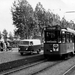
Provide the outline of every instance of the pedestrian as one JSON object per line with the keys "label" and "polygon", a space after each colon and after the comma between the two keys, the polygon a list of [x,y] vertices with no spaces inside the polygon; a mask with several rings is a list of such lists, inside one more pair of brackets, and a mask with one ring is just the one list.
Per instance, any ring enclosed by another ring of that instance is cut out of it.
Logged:
{"label": "pedestrian", "polygon": [[9,49],[9,43],[6,41],[5,40],[6,46],[6,51],[10,50]]}
{"label": "pedestrian", "polygon": [[9,47],[9,42],[7,42],[7,49],[10,50]]}
{"label": "pedestrian", "polygon": [[1,51],[3,51],[3,42],[1,42],[0,45],[1,47]]}
{"label": "pedestrian", "polygon": [[4,51],[7,51],[7,47],[5,41],[4,44]]}

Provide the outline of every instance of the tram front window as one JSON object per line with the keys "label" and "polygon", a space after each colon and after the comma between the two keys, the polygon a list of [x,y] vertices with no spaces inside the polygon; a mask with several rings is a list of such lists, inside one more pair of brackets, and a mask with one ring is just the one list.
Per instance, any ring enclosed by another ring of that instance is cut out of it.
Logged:
{"label": "tram front window", "polygon": [[57,31],[46,31],[45,34],[45,41],[56,41],[57,37]]}

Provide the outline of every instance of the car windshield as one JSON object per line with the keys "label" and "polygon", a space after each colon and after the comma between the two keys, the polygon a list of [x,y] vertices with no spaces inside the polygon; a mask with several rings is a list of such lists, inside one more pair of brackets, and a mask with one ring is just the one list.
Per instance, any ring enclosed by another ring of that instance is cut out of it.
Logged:
{"label": "car windshield", "polygon": [[20,44],[29,45],[29,41],[21,41]]}

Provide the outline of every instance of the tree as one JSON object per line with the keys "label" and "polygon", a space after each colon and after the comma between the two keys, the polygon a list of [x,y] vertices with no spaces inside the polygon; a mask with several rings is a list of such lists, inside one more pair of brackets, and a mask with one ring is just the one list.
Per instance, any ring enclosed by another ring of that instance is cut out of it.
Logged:
{"label": "tree", "polygon": [[0,31],[0,40],[2,37],[2,35]]}
{"label": "tree", "polygon": [[61,27],[64,28],[68,28],[68,27],[72,29],[75,29],[75,25],[73,21],[71,19],[70,22],[68,21],[63,17],[61,21]]}
{"label": "tree", "polygon": [[12,40],[13,40],[13,36],[11,32],[9,34],[9,39]]}
{"label": "tree", "polygon": [[65,18],[63,17],[61,21],[61,26],[62,28],[66,28],[67,26],[67,22]]}
{"label": "tree", "polygon": [[[36,31],[39,33],[40,32],[42,37],[44,27],[46,26],[46,13],[45,9],[44,9],[42,4],[39,2],[36,6],[34,13],[35,18],[37,21],[37,25],[36,23],[37,27],[36,25]],[[37,35],[37,34],[36,33],[36,35]],[[39,31],[39,32],[38,32],[38,31]]]}
{"label": "tree", "polygon": [[18,4],[16,1],[14,1],[13,6],[11,9],[13,20],[13,24],[16,26],[17,30],[16,29],[15,34],[20,35],[20,37],[24,38],[28,38],[31,33],[32,29],[33,31],[34,25],[34,15],[33,17],[34,13],[33,15],[33,9],[29,3],[25,0],[19,0],[21,1],[18,0]]}
{"label": "tree", "polygon": [[74,29],[75,29],[75,25],[73,21],[71,19],[69,23],[69,28]]}
{"label": "tree", "polygon": [[51,26],[53,21],[53,18],[51,13],[49,9],[45,14],[45,20],[46,24],[45,22],[46,26]]}
{"label": "tree", "polygon": [[7,37],[8,33],[6,29],[4,29],[2,33],[3,35],[4,41],[8,40],[7,39]]}
{"label": "tree", "polygon": [[60,18],[58,14],[54,14],[53,17],[53,25],[60,25]]}

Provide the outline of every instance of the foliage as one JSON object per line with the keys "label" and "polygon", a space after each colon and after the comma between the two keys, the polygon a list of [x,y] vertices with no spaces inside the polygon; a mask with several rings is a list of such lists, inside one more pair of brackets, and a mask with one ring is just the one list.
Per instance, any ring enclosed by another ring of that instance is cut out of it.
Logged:
{"label": "foliage", "polygon": [[4,29],[2,33],[3,35],[4,40],[8,39],[7,38],[8,33],[6,29]]}
{"label": "foliage", "polygon": [[37,27],[36,25],[37,29],[37,31],[41,32],[42,35],[42,32],[43,28],[46,24],[44,23],[46,22],[45,17],[46,17],[45,14],[45,10],[40,2],[36,5],[36,7],[34,12],[35,14],[34,15],[37,20],[37,25],[36,23]]}
{"label": "foliage", "polygon": [[60,24],[62,28],[68,28],[68,27],[72,29],[75,29],[75,25],[73,21],[71,20],[70,22],[68,21],[63,17],[61,21],[61,24]]}
{"label": "foliage", "polygon": [[11,32],[9,34],[9,39],[12,40],[13,40],[13,36]]}
{"label": "foliage", "polygon": [[0,40],[2,37],[2,35],[0,31]]}
{"label": "foliage", "polygon": [[33,9],[29,3],[25,0],[17,0],[19,1],[14,1],[13,6],[11,9],[13,21],[13,24],[16,26],[15,33],[16,36],[19,36],[24,39],[25,38],[31,38],[29,37],[34,36],[41,35],[43,37],[44,26],[45,27],[46,27],[54,25],[59,25],[63,28],[67,28],[68,27],[74,29],[75,29],[75,25],[73,21],[72,20],[69,22],[63,17],[60,21],[60,16],[58,14],[54,14],[54,13],[50,11],[50,8],[47,12],[44,8],[43,6],[39,1],[37,4],[34,11],[33,10]]}
{"label": "foliage", "polygon": [[19,0],[17,4],[16,1],[13,3],[13,8],[11,9],[12,11],[13,20],[13,24],[17,27],[17,31],[16,29],[15,34],[21,35],[19,36],[23,38],[28,38],[28,35],[30,35],[30,33],[32,30],[34,26],[34,20],[33,13],[33,9],[29,3],[25,0],[21,0],[20,2]]}

